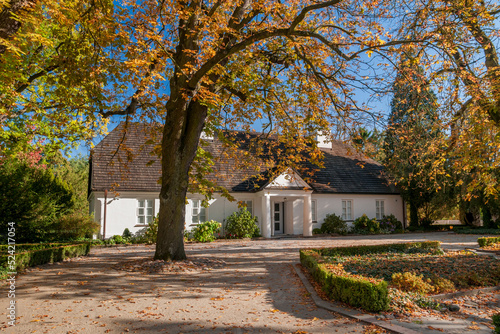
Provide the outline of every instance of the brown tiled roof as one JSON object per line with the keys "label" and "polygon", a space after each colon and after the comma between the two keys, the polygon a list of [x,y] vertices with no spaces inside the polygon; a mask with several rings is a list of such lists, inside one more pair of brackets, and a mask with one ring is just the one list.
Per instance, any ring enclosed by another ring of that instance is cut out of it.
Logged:
{"label": "brown tiled roof", "polygon": [[[161,140],[149,140],[151,136],[160,136],[155,131],[155,127],[137,123],[126,124],[122,123],[112,131],[92,150],[91,157],[89,191],[99,191],[115,189],[119,191],[129,191],[160,192],[160,186],[158,180],[161,174],[161,168],[158,156],[151,154],[155,146]],[[324,156],[324,168],[319,168],[307,162],[304,169],[315,170],[312,176],[303,177],[316,193],[398,194],[398,190],[388,182],[381,165],[372,160],[350,151],[349,146],[337,141],[333,141],[331,149],[322,149]],[[273,174],[274,170],[272,166],[261,161],[259,167],[248,168],[243,161],[237,161],[227,155],[227,147],[217,138],[212,141],[207,141],[204,149],[212,154],[216,163],[213,168],[216,172],[208,175],[208,178],[232,192],[243,192],[256,191],[269,182],[269,175]],[[238,132],[231,132],[235,138],[244,144],[239,149],[242,157],[248,150],[248,139],[257,135]],[[252,154],[246,154],[247,158],[252,159]],[[124,129],[128,129],[125,137]]]}

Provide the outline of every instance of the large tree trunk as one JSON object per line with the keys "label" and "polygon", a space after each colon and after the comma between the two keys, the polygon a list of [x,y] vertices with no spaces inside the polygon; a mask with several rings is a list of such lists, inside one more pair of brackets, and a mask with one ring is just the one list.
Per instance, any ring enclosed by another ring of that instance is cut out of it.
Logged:
{"label": "large tree trunk", "polygon": [[415,203],[415,202],[410,200],[409,202],[410,208],[410,226],[414,226],[415,227],[419,226],[418,217],[418,207]]}
{"label": "large tree trunk", "polygon": [[207,113],[207,108],[194,100],[184,103],[179,103],[179,99],[171,98],[167,106],[167,113],[162,142],[162,184],[160,194],[160,208],[159,213],[158,236],[156,247],[155,259],[160,259],[168,261],[186,259],[183,234],[185,221],[185,207],[186,195],[189,183],[189,168],[195,156]]}
{"label": "large tree trunk", "polygon": [[[21,26],[21,22],[15,18],[23,11],[28,10],[34,7],[37,1],[35,0],[10,0],[8,5],[1,9],[0,14],[0,38],[7,39],[7,40],[17,33]],[[0,54],[2,54],[6,51],[6,47],[4,45],[0,45]]]}

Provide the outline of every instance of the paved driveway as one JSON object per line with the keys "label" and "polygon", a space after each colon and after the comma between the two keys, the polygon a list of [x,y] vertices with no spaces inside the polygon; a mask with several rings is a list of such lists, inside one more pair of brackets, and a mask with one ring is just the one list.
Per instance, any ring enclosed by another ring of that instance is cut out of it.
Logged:
{"label": "paved driveway", "polygon": [[[18,333],[249,333],[360,333],[370,330],[368,326],[315,307],[293,270],[291,264],[298,262],[298,249],[310,247],[325,247],[375,244],[416,240],[442,240],[444,248],[457,248],[476,247],[477,236],[457,235],[446,233],[418,234],[321,238],[303,238],[250,241],[225,241],[206,244],[186,244],[188,256],[192,262],[173,266],[150,261],[154,253],[154,246],[139,246],[92,249],[90,256],[60,263],[36,267],[18,277],[16,283],[17,326],[13,328],[2,328],[3,331]],[[2,298],[0,302],[0,323],[6,326],[8,298]],[[6,286],[2,286],[2,295],[7,296]]]}

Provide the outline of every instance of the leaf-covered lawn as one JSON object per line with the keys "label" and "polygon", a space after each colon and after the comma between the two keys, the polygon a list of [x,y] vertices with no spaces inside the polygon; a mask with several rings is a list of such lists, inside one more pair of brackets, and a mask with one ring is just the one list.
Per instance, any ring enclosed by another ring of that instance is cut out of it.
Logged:
{"label": "leaf-covered lawn", "polygon": [[423,275],[423,279],[434,279],[438,277],[444,278],[452,281],[458,290],[470,287],[493,286],[500,283],[500,260],[487,256],[480,256],[470,252],[450,252],[442,255],[420,254],[390,253],[335,257],[328,258],[329,262],[336,263],[341,263],[346,271],[352,274],[381,279],[391,282],[393,274],[398,273],[410,272],[417,275]]}

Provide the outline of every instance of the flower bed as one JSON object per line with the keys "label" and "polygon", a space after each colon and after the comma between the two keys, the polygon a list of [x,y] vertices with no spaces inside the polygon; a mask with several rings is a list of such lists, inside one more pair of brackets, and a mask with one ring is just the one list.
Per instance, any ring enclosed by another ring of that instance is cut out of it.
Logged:
{"label": "flower bed", "polygon": [[[494,286],[500,284],[500,260],[495,260],[489,257],[480,256],[470,252],[453,252],[445,253],[441,250],[439,242],[414,243],[307,250],[301,250],[301,263],[309,270],[316,281],[321,284],[323,289],[332,299],[344,302],[356,307],[361,307],[369,311],[378,311],[392,308],[394,304],[401,304],[402,296],[416,301],[418,305],[429,304],[429,300],[425,296],[477,287]],[[367,287],[362,290],[361,285]]]}

